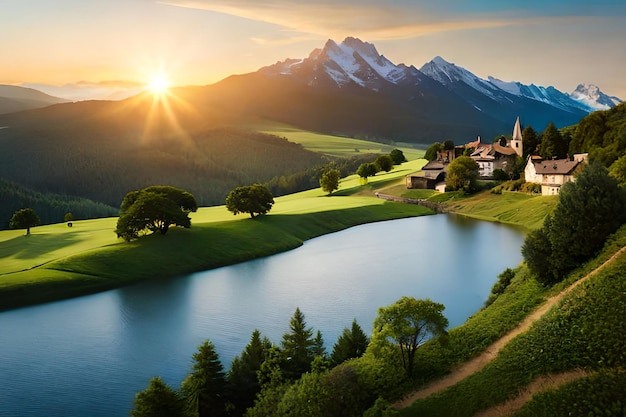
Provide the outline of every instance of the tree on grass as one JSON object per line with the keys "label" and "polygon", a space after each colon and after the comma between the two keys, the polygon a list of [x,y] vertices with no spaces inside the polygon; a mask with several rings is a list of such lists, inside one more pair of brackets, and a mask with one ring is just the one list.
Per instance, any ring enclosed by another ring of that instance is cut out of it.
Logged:
{"label": "tree on grass", "polygon": [[214,346],[210,340],[206,340],[203,344],[198,347],[198,352],[193,354],[194,363],[192,366],[192,371],[181,384],[181,391],[185,400],[188,409],[192,416],[203,417],[218,417],[227,415],[225,406],[226,400],[226,381],[223,367],[215,350]]}
{"label": "tree on grass", "polygon": [[325,192],[329,195],[334,191],[339,188],[340,172],[338,169],[329,169],[321,175],[319,182],[322,189]]}
{"label": "tree on grass", "polygon": [[448,173],[446,179],[446,186],[451,190],[463,190],[466,192],[474,192],[477,188],[477,181],[479,173],[479,165],[475,160],[468,156],[460,156],[451,162],[448,167]]}
{"label": "tree on grass", "polygon": [[408,162],[405,156],[402,151],[403,150],[397,149],[395,149],[390,152],[389,156],[390,156],[392,160],[394,165],[398,165],[404,162]]}
{"label": "tree on grass", "polygon": [[367,182],[367,178],[371,176],[375,176],[378,171],[376,164],[372,163],[362,163],[358,168],[356,172],[356,174],[360,177],[366,182]]}
{"label": "tree on grass", "polygon": [[436,337],[446,334],[446,329],[449,320],[441,313],[446,307],[442,304],[427,299],[421,300],[406,296],[387,307],[379,308],[374,324],[375,337],[385,340],[392,340],[399,346],[407,375],[411,378],[413,373],[415,353],[426,340],[431,337]]}
{"label": "tree on grass", "polygon": [[197,211],[197,204],[193,195],[187,192],[171,186],[152,186],[141,190],[127,193],[122,202],[116,229],[117,236],[123,238],[127,241],[138,238],[140,234],[146,230],[153,233],[159,231],[164,236],[172,225],[188,228],[192,225],[188,213]]}
{"label": "tree on grass", "polygon": [[25,208],[16,211],[12,216],[9,223],[9,227],[12,229],[26,229],[26,235],[30,235],[30,229],[40,224],[40,220],[38,216],[34,210],[30,208]]}
{"label": "tree on grass", "polygon": [[265,187],[259,184],[237,187],[230,191],[225,201],[226,208],[235,215],[241,213],[249,213],[252,218],[265,214],[270,211],[274,203],[273,197],[270,191]]}
{"label": "tree on grass", "polygon": [[185,406],[184,402],[177,392],[164,383],[160,377],[155,377],[150,380],[147,388],[137,393],[133,402],[133,408],[130,412],[130,417],[160,417],[164,416],[173,417],[182,417],[186,416],[185,411]]}
{"label": "tree on grass", "polygon": [[393,161],[390,155],[382,155],[378,157],[377,158],[375,162],[378,171],[380,171],[389,172],[393,167]]}

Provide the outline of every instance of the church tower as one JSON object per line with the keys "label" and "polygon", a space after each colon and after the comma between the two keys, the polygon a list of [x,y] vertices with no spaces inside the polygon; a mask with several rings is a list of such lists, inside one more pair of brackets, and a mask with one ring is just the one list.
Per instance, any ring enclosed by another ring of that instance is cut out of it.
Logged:
{"label": "church tower", "polygon": [[518,115],[515,123],[511,143],[511,148],[513,148],[520,157],[523,157],[523,141],[520,124],[520,120]]}

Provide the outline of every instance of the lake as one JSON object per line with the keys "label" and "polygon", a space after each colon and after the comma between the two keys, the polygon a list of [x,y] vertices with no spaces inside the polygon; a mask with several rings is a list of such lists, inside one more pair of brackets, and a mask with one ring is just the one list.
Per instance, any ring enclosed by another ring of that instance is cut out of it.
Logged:
{"label": "lake", "polygon": [[145,388],[151,376],[159,376],[175,389],[190,370],[192,354],[205,339],[211,339],[225,367],[245,348],[255,327],[277,345],[289,328],[289,321],[298,306],[304,314],[308,325],[322,332],[328,353],[343,329],[355,318],[366,333],[370,333],[377,308],[388,305],[405,295],[417,298],[429,298],[446,306],[444,313],[452,327],[459,325],[482,307],[500,271],[517,266],[522,259],[520,250],[525,235],[518,229],[452,215],[436,215],[362,225],[307,241],[301,248],[269,257],[177,278],[141,284],[88,296],[0,313],[0,417],[105,417],[128,416],[135,393]]}

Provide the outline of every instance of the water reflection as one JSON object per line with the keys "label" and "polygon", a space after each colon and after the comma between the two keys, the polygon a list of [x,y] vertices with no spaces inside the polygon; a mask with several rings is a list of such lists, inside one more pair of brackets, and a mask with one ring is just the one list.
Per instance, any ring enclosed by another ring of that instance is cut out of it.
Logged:
{"label": "water reflection", "polygon": [[266,258],[175,279],[143,284],[86,297],[1,313],[0,318],[0,415],[41,416],[53,415],[107,417],[128,415],[135,392],[144,389],[150,377],[159,375],[172,386],[177,386],[189,370],[192,355],[200,343],[210,337],[224,365],[228,367],[233,357],[242,351],[255,327],[277,344],[289,327],[289,320],[297,306],[302,310],[309,325],[321,331],[329,351],[344,327],[349,327],[354,317],[368,333],[378,308],[388,305],[404,295],[431,299],[447,306],[444,312],[452,327],[458,325],[480,308],[499,272],[520,262],[523,235],[514,229],[454,216],[439,215],[364,225],[308,241],[298,249]]}

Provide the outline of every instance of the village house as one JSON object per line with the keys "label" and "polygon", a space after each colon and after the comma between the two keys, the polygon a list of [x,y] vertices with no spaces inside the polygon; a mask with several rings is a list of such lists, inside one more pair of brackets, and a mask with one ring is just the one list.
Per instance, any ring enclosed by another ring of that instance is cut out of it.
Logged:
{"label": "village house", "polygon": [[578,171],[583,162],[587,160],[588,154],[576,154],[570,159],[557,159],[545,160],[537,156],[529,156],[524,172],[526,182],[541,184],[542,196],[559,194],[560,188],[564,183],[574,181],[574,173]]}
{"label": "village house", "polygon": [[499,140],[491,144],[482,143],[480,137],[474,142],[469,143],[465,145],[465,149],[474,149],[470,156],[473,159],[479,164],[479,176],[485,178],[491,178],[495,169],[501,169],[506,171],[506,167],[514,165],[516,156],[523,157],[523,144],[519,116],[516,120],[513,131],[512,139],[508,141],[503,137]]}

